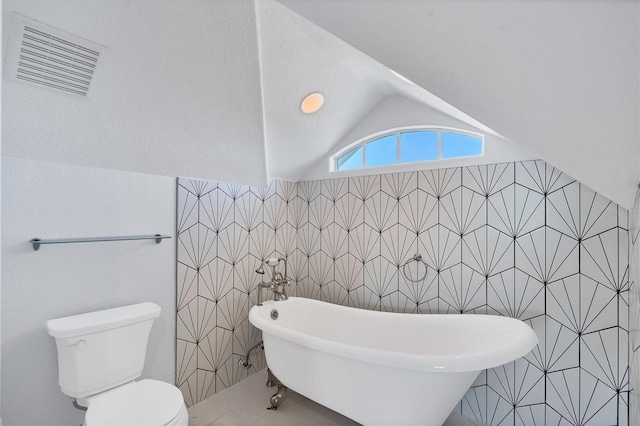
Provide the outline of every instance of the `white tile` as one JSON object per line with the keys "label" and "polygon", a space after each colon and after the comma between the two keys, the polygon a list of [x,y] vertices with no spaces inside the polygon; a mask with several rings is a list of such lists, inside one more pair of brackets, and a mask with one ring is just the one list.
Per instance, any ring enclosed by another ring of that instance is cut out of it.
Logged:
{"label": "white tile", "polygon": [[459,187],[440,198],[439,215],[439,223],[451,231],[456,233],[461,236],[469,232],[471,232],[487,223],[486,214],[486,198],[464,187]]}
{"label": "white tile", "polygon": [[618,328],[608,329],[586,334],[581,337],[580,348],[581,357],[580,364],[581,369],[585,371],[611,388],[615,389],[619,387],[618,355],[619,350],[618,343]]}
{"label": "white tile", "polygon": [[367,176],[355,177],[348,179],[349,183],[349,192],[355,195],[360,201],[365,201],[369,198],[376,192],[380,190],[380,175],[371,175]]}
{"label": "white tile", "polygon": [[371,197],[364,202],[364,219],[365,223],[370,224],[376,231],[381,232],[398,223],[399,217],[399,201],[382,191],[379,191],[374,193]]}
{"label": "white tile", "polygon": [[190,302],[198,295],[198,275],[195,269],[186,266],[178,261],[177,268],[177,293],[176,297],[177,301],[177,309],[179,310],[186,306]]}
{"label": "white tile", "polygon": [[417,172],[406,172],[404,173],[400,173],[386,174],[381,177],[381,190],[398,200],[406,196],[417,189]]}
{"label": "white tile", "polygon": [[350,231],[363,222],[364,218],[363,213],[364,203],[352,193],[348,193],[336,201],[335,206],[335,220],[336,224],[346,231]]}
{"label": "white tile", "polygon": [[408,194],[399,200],[399,223],[413,232],[417,234],[421,233],[437,225],[438,221],[438,201],[436,197],[421,189]]}
{"label": "white tile", "polygon": [[289,207],[287,211],[287,221],[291,224],[297,229],[300,229],[304,224],[308,223],[309,219],[309,204],[300,197],[296,197],[289,203]]}
{"label": "white tile", "polygon": [[[618,229],[613,229],[582,241],[580,250],[581,262],[581,272],[590,278],[609,287],[614,290],[621,290],[626,287],[628,280],[628,264],[625,262],[620,262],[620,256],[624,259],[628,258],[628,250],[625,244],[620,244],[622,231]],[[622,241],[627,242],[623,235]]]}
{"label": "white tile", "polygon": [[397,224],[382,232],[381,237],[381,255],[393,264],[397,266],[402,266],[408,260],[412,259],[417,252],[417,238],[415,234],[405,227]]}
{"label": "white tile", "polygon": [[516,162],[516,181],[518,184],[544,194],[553,192],[573,182],[574,180],[557,169],[540,160]]}
{"label": "white tile", "polygon": [[217,256],[228,262],[232,265],[236,263],[249,252],[250,243],[249,238],[249,234],[247,230],[243,228],[237,223],[233,223],[218,234],[217,242],[218,242]]}
{"label": "white tile", "polygon": [[486,422],[487,396],[487,388],[484,384],[480,386],[473,386],[468,390],[462,400],[462,414],[468,418],[478,421],[482,421]]}
{"label": "white tile", "polygon": [[234,217],[234,200],[219,188],[200,197],[199,202],[198,218],[201,223],[214,231],[219,231],[230,225],[233,221]]}
{"label": "white tile", "polygon": [[464,264],[460,263],[440,272],[439,295],[442,300],[449,306],[448,310],[452,312],[464,313],[478,309],[486,305],[486,278]]}
{"label": "white tile", "polygon": [[593,235],[604,232],[618,226],[618,209],[616,204],[584,185],[580,183],[581,217],[582,238],[587,238]]}
{"label": "white tile", "polygon": [[429,170],[418,172],[418,187],[437,198],[444,196],[460,186],[462,177],[461,168],[450,168],[448,169]]}
{"label": "white tile", "polygon": [[287,206],[285,202],[281,197],[277,196],[273,196],[265,200],[264,205],[264,214],[263,219],[264,223],[272,229],[278,229],[286,222],[287,218]]}
{"label": "white tile", "polygon": [[276,192],[285,202],[289,202],[296,196],[297,192],[297,186],[298,186],[296,182],[287,181],[283,180],[276,180]]}
{"label": "white tile", "polygon": [[303,225],[299,230],[299,234],[298,247],[305,256],[310,256],[314,254],[320,250],[321,242],[321,235],[319,230],[309,222]]}
{"label": "white tile", "polygon": [[579,366],[579,339],[577,334],[569,328],[563,325],[549,316],[545,316],[546,323],[545,334],[545,370],[551,372],[570,369]]}
{"label": "white tile", "polygon": [[295,251],[298,237],[297,232],[293,225],[287,222],[285,222],[282,226],[275,231],[276,243],[276,251],[280,253],[288,259],[293,253]]}
{"label": "white tile", "polygon": [[250,253],[255,257],[259,259],[267,259],[275,256],[276,244],[276,236],[274,230],[264,223],[259,223],[252,229],[248,233],[250,245],[249,245],[247,254]]}
{"label": "white tile", "polygon": [[[559,190],[548,195],[546,205],[547,209],[546,222],[547,226],[572,237],[578,239],[583,237],[583,233],[581,217],[580,185],[577,181],[566,186]],[[584,214],[588,214],[588,209]]]}
{"label": "white tile", "polygon": [[298,190],[298,196],[302,198],[304,201],[309,202],[316,198],[316,197],[320,195],[321,191],[321,181],[310,181],[300,182]]}
{"label": "white tile", "polygon": [[[198,220],[199,200],[196,194],[187,190],[182,187],[179,187],[177,199],[177,214],[176,218],[177,224],[177,229],[178,233],[182,232],[195,224]],[[184,179],[179,179],[179,185],[183,185]]]}
{"label": "white tile", "polygon": [[333,202],[323,195],[321,195],[312,200],[309,205],[309,221],[316,229],[323,230],[326,226],[334,221],[334,213],[335,211]]}
{"label": "white tile", "polygon": [[263,210],[264,208],[263,201],[251,192],[247,192],[235,200],[234,207],[234,213],[235,223],[239,224],[243,229],[249,231],[259,224],[262,220]]}
{"label": "white tile", "polygon": [[322,181],[322,186],[321,190],[323,195],[325,195],[330,201],[334,202],[345,196],[348,191],[348,180],[345,178],[340,178],[338,179],[328,179]]}
{"label": "white tile", "polygon": [[341,227],[334,223],[330,223],[326,228],[322,230],[321,248],[331,259],[336,259],[347,254],[349,248],[348,241],[349,233]]}
{"label": "white tile", "polygon": [[354,255],[357,260],[363,263],[367,262],[380,255],[381,248],[380,237],[380,233],[372,228],[369,224],[365,223],[352,230],[349,234],[349,252]]}

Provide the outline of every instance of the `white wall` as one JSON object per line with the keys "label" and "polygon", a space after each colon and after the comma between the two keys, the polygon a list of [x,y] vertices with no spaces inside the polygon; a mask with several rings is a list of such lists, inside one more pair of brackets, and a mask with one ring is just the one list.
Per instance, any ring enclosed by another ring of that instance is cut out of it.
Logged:
{"label": "white wall", "polygon": [[[338,142],[326,154],[322,161],[317,161],[305,174],[301,180],[326,179],[387,173],[396,173],[400,171],[411,171],[488,164],[536,159],[536,157],[525,149],[511,142],[484,132],[434,108],[400,95],[395,95],[384,98],[376,105]],[[329,162],[328,157],[353,143],[379,133],[410,126],[432,126],[449,127],[479,133],[485,135],[485,148],[483,156],[430,162],[410,163],[388,167],[383,167],[335,172],[329,172]]]}
{"label": "white wall", "polygon": [[[7,425],[69,425],[81,423],[84,414],[72,407],[70,398],[60,392],[57,375],[57,357],[54,339],[47,334],[44,323],[49,319],[144,301],[154,302],[162,306],[162,314],[154,324],[150,338],[144,376],[175,383],[175,178],[64,165],[4,157],[2,167],[2,407],[3,422]],[[151,241],[48,245],[35,252],[28,242],[31,238],[60,238],[152,234],[156,232],[173,236],[158,245]]]}
{"label": "white wall", "polygon": [[[112,0],[79,1],[67,0],[2,1],[4,11],[3,40],[6,46],[11,15],[14,11],[107,47],[106,57],[96,73],[95,84],[89,99],[80,99],[7,80],[2,93],[4,154],[15,157],[169,176],[192,176],[253,184],[266,184],[266,171],[261,89],[254,1],[219,0],[215,1],[180,0],[165,1],[143,0],[130,1]],[[225,149],[231,143],[236,149]]]}

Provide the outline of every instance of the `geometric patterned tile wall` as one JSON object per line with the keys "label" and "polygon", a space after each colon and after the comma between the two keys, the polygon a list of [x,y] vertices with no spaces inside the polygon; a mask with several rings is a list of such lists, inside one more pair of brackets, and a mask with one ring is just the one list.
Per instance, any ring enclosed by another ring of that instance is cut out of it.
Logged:
{"label": "geometric patterned tile wall", "polygon": [[[356,307],[397,312],[498,314],[519,318],[532,325],[541,343],[524,359],[484,372],[463,399],[457,410],[467,416],[492,425],[627,425],[629,382],[628,341],[629,303],[627,211],[541,161],[520,162],[298,183],[298,193],[309,221],[300,225],[298,295]],[[421,283],[406,280],[398,268],[418,251],[429,265],[428,277]]]}
{"label": "geometric patterned tile wall", "polygon": [[248,323],[248,310],[257,302],[256,285],[262,278],[254,272],[262,259],[277,256],[291,256],[296,244],[295,217],[292,211],[297,187],[296,183],[276,181],[266,188],[179,178],[178,182],[177,203],[177,350],[176,381],[184,396],[186,403],[190,406],[258,371],[265,367],[263,351],[255,351],[251,358],[253,366],[249,371],[237,363],[261,337],[258,331]]}
{"label": "geometric patterned tile wall", "polygon": [[640,189],[637,191],[633,209],[629,215],[630,257],[630,289],[629,293],[630,303],[630,386],[631,390],[629,396],[630,414],[629,425],[640,425],[640,310],[640,242],[639,238],[640,234]]}
{"label": "geometric patterned tile wall", "polygon": [[[360,308],[400,312],[500,314],[520,318],[531,325],[541,342],[525,359],[483,372],[457,408],[464,415],[492,425],[627,425],[629,401],[629,281],[628,216],[627,211],[541,161],[521,162],[294,183],[274,181],[268,189],[179,179],[178,197],[178,383],[190,405],[244,377],[248,373],[237,367],[237,358],[261,337],[248,323],[247,313],[255,298],[255,269],[260,260],[275,252],[287,256],[297,295]],[[416,252],[428,263],[428,276],[416,284],[404,278],[399,267]],[[264,358],[254,362],[256,371],[264,366]]]}

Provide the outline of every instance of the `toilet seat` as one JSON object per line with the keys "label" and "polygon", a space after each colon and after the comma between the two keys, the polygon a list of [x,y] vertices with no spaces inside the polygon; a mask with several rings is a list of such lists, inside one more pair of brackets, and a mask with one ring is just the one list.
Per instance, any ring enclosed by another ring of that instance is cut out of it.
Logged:
{"label": "toilet seat", "polygon": [[165,382],[147,379],[121,386],[89,399],[89,403],[85,417],[84,426],[113,425],[162,426],[187,425],[188,417],[182,394],[178,388]]}

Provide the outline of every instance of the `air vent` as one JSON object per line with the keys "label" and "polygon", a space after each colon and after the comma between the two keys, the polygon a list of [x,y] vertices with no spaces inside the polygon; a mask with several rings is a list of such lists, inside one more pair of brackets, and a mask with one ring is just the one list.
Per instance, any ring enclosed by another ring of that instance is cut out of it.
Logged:
{"label": "air vent", "polygon": [[93,85],[97,69],[104,52],[105,47],[15,13],[12,17],[11,30],[7,59],[7,75],[20,82],[35,86],[86,98],[89,94]]}

